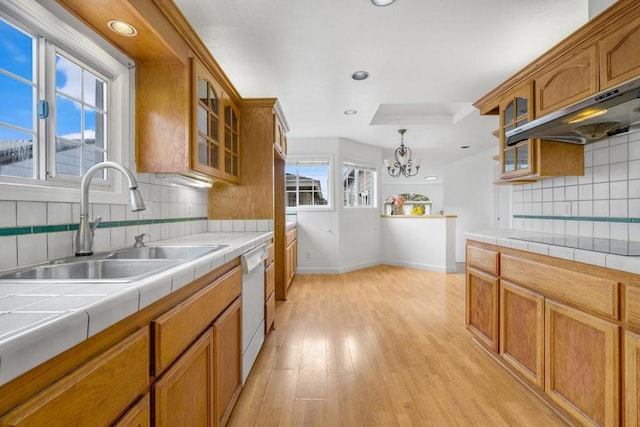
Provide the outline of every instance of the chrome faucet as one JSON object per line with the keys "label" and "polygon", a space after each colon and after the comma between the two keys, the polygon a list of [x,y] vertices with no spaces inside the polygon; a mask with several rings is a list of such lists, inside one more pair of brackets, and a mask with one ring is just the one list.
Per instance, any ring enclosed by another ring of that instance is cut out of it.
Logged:
{"label": "chrome faucet", "polygon": [[138,184],[134,176],[129,169],[118,163],[110,161],[106,161],[97,164],[88,169],[82,178],[81,183],[80,216],[80,221],[78,231],[76,237],[76,248],[75,252],[76,256],[85,256],[93,254],[93,240],[94,232],[102,218],[97,216],[92,226],[89,224],[88,213],[89,187],[92,177],[99,171],[108,168],[112,168],[117,170],[127,177],[129,183],[131,212],[136,212],[141,211],[146,209],[142,198],[138,190]]}
{"label": "chrome faucet", "polygon": [[142,234],[135,236],[134,235],[135,242],[133,246],[135,248],[145,247],[145,245],[143,241],[144,237],[149,237],[151,236],[147,233],[142,233]]}

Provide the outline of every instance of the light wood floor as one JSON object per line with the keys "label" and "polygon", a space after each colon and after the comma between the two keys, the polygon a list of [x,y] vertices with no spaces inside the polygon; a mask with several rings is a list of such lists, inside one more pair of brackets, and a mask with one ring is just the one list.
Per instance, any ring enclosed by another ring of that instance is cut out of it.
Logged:
{"label": "light wood floor", "polygon": [[244,388],[230,420],[229,426],[562,426],[567,425],[524,386],[487,355],[472,339],[464,326],[464,276],[459,274],[442,274],[388,266],[379,266],[341,275],[297,275],[291,286],[288,300],[277,307],[277,329],[269,335]]}

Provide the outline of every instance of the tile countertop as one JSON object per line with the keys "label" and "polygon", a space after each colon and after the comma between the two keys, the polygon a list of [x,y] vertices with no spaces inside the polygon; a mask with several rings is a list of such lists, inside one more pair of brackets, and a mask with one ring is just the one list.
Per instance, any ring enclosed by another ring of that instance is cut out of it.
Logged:
{"label": "tile countertop", "polygon": [[[524,233],[520,230],[502,229],[490,229],[474,232],[466,232],[465,237],[469,240],[473,240],[486,243],[540,254],[599,266],[627,272],[636,274],[640,274],[640,256],[627,256],[619,255],[542,243],[530,242],[516,238]],[[536,233],[532,232],[529,234],[543,235],[543,233]]]}
{"label": "tile countertop", "polygon": [[149,245],[229,245],[223,249],[186,262],[135,282],[114,284],[78,283],[5,283],[0,286],[0,385],[5,384],[16,377],[162,298],[273,237],[273,232],[206,232],[173,239],[153,242]]}

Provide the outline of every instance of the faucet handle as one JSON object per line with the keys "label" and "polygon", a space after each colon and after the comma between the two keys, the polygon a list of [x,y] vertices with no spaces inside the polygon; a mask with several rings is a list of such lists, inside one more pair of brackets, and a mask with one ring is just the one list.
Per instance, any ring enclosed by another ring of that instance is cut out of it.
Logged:
{"label": "faucet handle", "polygon": [[102,221],[102,217],[101,216],[97,216],[94,220],[93,225],[90,226],[90,231],[93,233],[96,229],[97,228],[99,223]]}
{"label": "faucet handle", "polygon": [[135,242],[133,247],[135,248],[140,247],[144,247],[145,245],[143,241],[144,237],[150,237],[150,235],[146,233],[142,233],[142,234],[135,236],[134,235]]}

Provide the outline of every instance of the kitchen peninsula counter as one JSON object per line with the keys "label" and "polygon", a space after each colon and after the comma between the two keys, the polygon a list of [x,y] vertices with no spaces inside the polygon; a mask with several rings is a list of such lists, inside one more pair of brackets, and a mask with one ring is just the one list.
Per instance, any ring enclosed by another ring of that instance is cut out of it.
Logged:
{"label": "kitchen peninsula counter", "polygon": [[382,215],[382,257],[384,263],[388,264],[446,273],[453,273],[457,272],[455,260],[455,235],[456,229],[455,221],[458,215]]}

